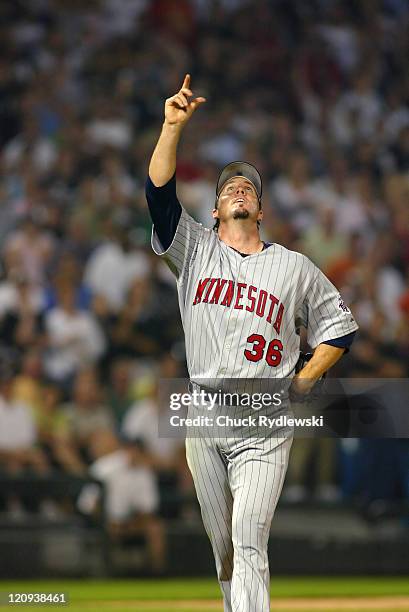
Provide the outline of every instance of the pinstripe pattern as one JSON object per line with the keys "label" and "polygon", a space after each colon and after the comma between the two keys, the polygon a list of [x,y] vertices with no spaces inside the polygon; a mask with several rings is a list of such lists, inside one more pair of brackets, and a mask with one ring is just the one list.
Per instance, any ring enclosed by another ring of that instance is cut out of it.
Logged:
{"label": "pinstripe pattern", "polygon": [[[315,265],[304,256],[276,244],[259,253],[243,258],[235,251],[220,241],[216,233],[197,223],[183,210],[175,238],[165,253],[154,233],[152,241],[154,251],[164,257],[176,275],[181,315],[186,339],[187,360],[190,378],[199,383],[205,379],[233,379],[286,378],[293,376],[299,352],[299,340],[298,329],[301,324],[307,327],[309,344],[314,348],[324,341],[339,337],[355,331],[358,327],[351,314],[339,307],[339,294],[337,290]],[[265,316],[261,317],[246,310],[247,298],[243,296],[241,310],[234,308],[238,283],[256,286],[258,296],[264,291],[275,296],[284,307],[283,318],[279,335],[273,328],[277,307],[273,313],[271,324]],[[278,367],[270,367],[264,357],[257,362],[247,360],[243,351],[250,348],[247,339],[252,333],[264,336],[267,346],[271,339],[279,338],[283,344],[282,359]],[[226,280],[234,282],[234,295],[230,306],[220,304],[226,291],[222,292],[218,305],[210,303],[215,284],[208,301],[193,305],[198,285],[205,278]]]}
{"label": "pinstripe pattern", "polygon": [[[213,428],[194,430],[186,440],[186,456],[194,481],[204,525],[212,546],[218,578],[223,594],[225,612],[269,612],[269,574],[267,548],[271,523],[284,481],[292,439],[273,434],[269,437],[262,436],[249,438],[245,436],[217,437]],[[200,408],[189,407],[189,417],[200,415]],[[221,412],[216,407],[215,418]]]}
{"label": "pinstripe pattern", "polygon": [[[309,344],[314,348],[324,341],[342,336],[356,330],[357,326],[350,312],[340,302],[338,291],[307,257],[276,244],[259,253],[243,257],[218,239],[218,235],[197,223],[183,210],[174,240],[166,252],[153,231],[152,246],[156,253],[163,256],[176,276],[181,317],[185,333],[187,362],[191,380],[201,385],[232,392],[249,393],[261,391],[263,379],[285,379],[288,387],[299,355],[299,327],[307,327]],[[271,521],[279,498],[287,467],[292,438],[277,431],[256,436],[254,430],[243,426],[239,431],[196,430],[186,441],[187,460],[194,480],[204,524],[212,545],[218,577],[223,594],[225,612],[267,612],[269,608],[269,575],[267,549]],[[267,360],[269,341],[282,342],[281,361]],[[262,351],[254,353],[256,345],[247,339],[254,335],[266,344]],[[202,409],[191,406],[188,411],[192,417]],[[279,311],[282,315],[280,326]]]}

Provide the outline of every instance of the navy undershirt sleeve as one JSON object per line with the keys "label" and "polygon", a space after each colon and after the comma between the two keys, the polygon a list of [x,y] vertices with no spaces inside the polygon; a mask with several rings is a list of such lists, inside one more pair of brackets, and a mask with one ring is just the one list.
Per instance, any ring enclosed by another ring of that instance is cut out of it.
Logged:
{"label": "navy undershirt sleeve", "polygon": [[157,235],[164,249],[167,250],[170,246],[174,238],[182,211],[181,205],[177,198],[176,189],[176,179],[174,174],[173,177],[164,185],[160,187],[156,187],[148,176],[145,187],[145,193],[152,221]]}
{"label": "navy undershirt sleeve", "polygon": [[354,339],[356,332],[352,332],[352,333],[346,335],[338,338],[329,340],[322,343],[326,344],[340,348],[346,348],[345,352],[348,352],[351,345]]}

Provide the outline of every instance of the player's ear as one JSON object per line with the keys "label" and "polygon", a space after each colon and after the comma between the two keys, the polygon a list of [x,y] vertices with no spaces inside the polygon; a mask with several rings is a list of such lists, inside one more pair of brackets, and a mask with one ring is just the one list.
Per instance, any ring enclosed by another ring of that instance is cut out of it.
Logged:
{"label": "player's ear", "polygon": [[214,208],[212,211],[212,217],[215,219],[219,218],[219,212],[217,208]]}
{"label": "player's ear", "polygon": [[262,220],[263,216],[263,211],[261,208],[258,213],[258,215],[257,220],[260,221]]}

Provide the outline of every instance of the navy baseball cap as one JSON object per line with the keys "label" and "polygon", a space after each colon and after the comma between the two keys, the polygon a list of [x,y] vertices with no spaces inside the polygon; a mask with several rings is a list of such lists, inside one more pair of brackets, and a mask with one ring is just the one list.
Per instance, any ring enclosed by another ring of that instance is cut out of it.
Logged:
{"label": "navy baseball cap", "polygon": [[235,161],[225,166],[221,172],[218,179],[216,189],[216,195],[218,198],[225,183],[232,178],[241,176],[247,179],[252,183],[256,190],[259,200],[261,199],[262,191],[262,182],[260,174],[252,164],[241,161]]}

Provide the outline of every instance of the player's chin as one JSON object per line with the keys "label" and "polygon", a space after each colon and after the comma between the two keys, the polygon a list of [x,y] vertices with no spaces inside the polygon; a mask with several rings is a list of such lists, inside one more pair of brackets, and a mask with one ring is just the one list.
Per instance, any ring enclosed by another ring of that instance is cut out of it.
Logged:
{"label": "player's chin", "polygon": [[239,209],[234,210],[232,215],[233,219],[245,219],[249,218],[250,214],[248,210],[243,208],[239,208]]}

